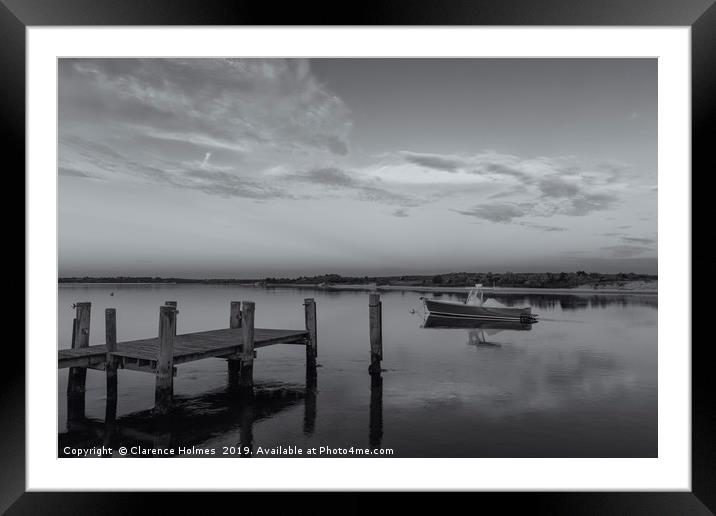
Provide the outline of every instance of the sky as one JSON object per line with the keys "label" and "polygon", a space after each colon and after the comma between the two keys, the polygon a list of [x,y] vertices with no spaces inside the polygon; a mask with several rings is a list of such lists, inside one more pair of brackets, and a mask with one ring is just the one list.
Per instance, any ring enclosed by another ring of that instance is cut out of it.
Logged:
{"label": "sky", "polygon": [[307,276],[326,273],[352,275],[433,274],[457,271],[484,272],[588,271],[657,273],[657,60],[647,59],[114,59],[60,59],[58,66],[58,236],[60,276],[169,276],[193,278],[250,278]]}

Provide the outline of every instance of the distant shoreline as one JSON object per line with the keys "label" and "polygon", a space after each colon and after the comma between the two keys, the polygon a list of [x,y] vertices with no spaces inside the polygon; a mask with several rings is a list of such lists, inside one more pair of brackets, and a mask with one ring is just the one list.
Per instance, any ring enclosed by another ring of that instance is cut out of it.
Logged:
{"label": "distant shoreline", "polygon": [[[351,291],[403,291],[449,293],[464,293],[473,288],[468,286],[458,287],[417,286],[399,285],[332,285],[322,287],[318,285],[276,284],[270,284],[263,288],[309,288],[321,290],[334,291],[346,290]],[[600,294],[658,294],[658,289],[599,288],[573,288],[507,287],[484,287],[485,293],[507,294],[514,293],[543,294],[573,293]]]}
{"label": "distant shoreline", "polygon": [[[229,282],[223,283],[175,282],[63,282],[57,285],[119,285],[124,286],[143,285],[180,285],[235,286],[268,289],[279,288],[307,289],[327,291],[395,291],[448,293],[466,293],[471,287],[466,286],[462,287],[403,285],[340,284],[336,285],[302,284],[290,283],[273,283],[265,285],[245,284]],[[643,295],[657,295],[659,289],[610,288],[578,288],[504,287],[485,287],[485,293],[506,294],[599,294],[622,295],[634,294]]]}

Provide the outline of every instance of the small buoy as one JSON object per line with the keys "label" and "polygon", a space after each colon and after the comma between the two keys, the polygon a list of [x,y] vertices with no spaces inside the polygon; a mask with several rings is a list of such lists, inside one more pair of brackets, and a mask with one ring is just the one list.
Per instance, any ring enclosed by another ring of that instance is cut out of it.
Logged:
{"label": "small buoy", "polygon": [[114,293],[112,292],[111,291],[110,296],[114,296]]}
{"label": "small buoy", "polygon": [[413,314],[415,313],[415,309],[412,308],[408,311],[412,314]]}

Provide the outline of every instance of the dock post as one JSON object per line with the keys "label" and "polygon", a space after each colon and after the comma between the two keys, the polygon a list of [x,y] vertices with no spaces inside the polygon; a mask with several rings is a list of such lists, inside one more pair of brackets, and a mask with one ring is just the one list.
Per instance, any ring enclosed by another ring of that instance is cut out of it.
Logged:
{"label": "dock post", "polygon": [[105,421],[110,422],[116,418],[117,396],[117,365],[116,360],[112,353],[116,351],[117,340],[116,323],[116,309],[110,308],[105,310],[106,357],[105,361],[106,383],[106,414]]}
{"label": "dock post", "polygon": [[[228,366],[229,384],[230,386],[234,386],[238,384],[240,372],[241,360],[237,358],[229,358],[227,361]],[[231,301],[230,306],[229,328],[234,329],[241,328],[241,302],[237,301]]]}
{"label": "dock post", "polygon": [[167,414],[171,409],[173,398],[173,353],[174,339],[176,332],[176,308],[172,306],[160,306],[160,313],[159,348],[156,369],[155,398],[155,405],[154,409],[155,413],[160,415]]}
{"label": "dock post", "polygon": [[317,345],[317,323],[316,304],[313,298],[304,299],[305,317],[305,326],[308,333],[308,340],[306,346],[306,370],[308,383],[314,383],[309,380],[315,379],[316,371]]}
{"label": "dock post", "polygon": [[[68,419],[76,420],[84,418],[86,379],[87,368],[83,367],[71,367],[69,371],[67,395],[68,399]],[[75,303],[76,315],[73,327],[73,337],[71,345],[72,349],[84,348],[89,346],[91,310],[91,303],[87,302]]]}
{"label": "dock post", "polygon": [[[165,301],[164,305],[174,307],[176,310],[177,306],[177,301]],[[158,336],[161,331],[161,319],[159,322],[158,334]],[[175,328],[175,335],[176,333],[176,326]]]}
{"label": "dock post", "polygon": [[254,347],[254,321],[255,303],[252,301],[242,301],[242,347],[240,373],[239,383],[242,389],[253,389],[253,369]]}
{"label": "dock post", "polygon": [[382,352],[382,303],[380,300],[380,294],[376,293],[371,293],[369,297],[369,312],[370,334],[371,362],[369,369],[370,374],[380,374],[381,370]]}

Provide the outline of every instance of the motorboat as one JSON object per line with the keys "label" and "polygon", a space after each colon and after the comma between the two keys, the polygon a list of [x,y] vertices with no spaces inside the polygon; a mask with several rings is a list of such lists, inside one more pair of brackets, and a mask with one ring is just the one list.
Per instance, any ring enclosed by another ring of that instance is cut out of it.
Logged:
{"label": "motorboat", "polygon": [[431,316],[458,319],[477,319],[499,321],[511,321],[534,322],[537,316],[531,312],[531,307],[520,308],[503,306],[492,300],[485,300],[482,284],[477,284],[469,292],[465,302],[444,301],[440,299],[421,297],[427,314]]}

